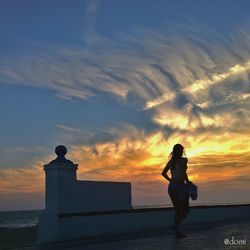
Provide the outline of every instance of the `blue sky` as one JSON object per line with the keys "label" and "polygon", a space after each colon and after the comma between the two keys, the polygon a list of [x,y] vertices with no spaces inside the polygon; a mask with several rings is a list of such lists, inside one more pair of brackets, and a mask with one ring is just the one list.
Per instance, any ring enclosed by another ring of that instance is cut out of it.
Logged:
{"label": "blue sky", "polygon": [[[191,173],[199,181],[196,172],[205,171],[207,175],[212,176],[220,165],[223,178],[217,180],[219,184],[235,175],[232,169],[227,170],[223,163],[229,154],[235,157],[229,164],[232,168],[235,160],[244,167],[238,174],[242,181],[235,183],[235,189],[242,193],[240,201],[246,200],[245,192],[249,191],[245,185],[243,171],[250,171],[243,166],[250,147],[246,139],[249,134],[249,102],[250,90],[249,81],[250,59],[249,1],[75,1],[1,1],[0,6],[0,25],[1,33],[0,62],[1,106],[0,179],[4,183],[0,192],[5,198],[15,194],[19,184],[23,188],[19,193],[22,197],[29,193],[28,179],[21,179],[20,183],[11,185],[12,178],[24,172],[31,173],[38,180],[33,192],[43,193],[43,174],[40,166],[53,158],[54,147],[59,144],[65,144],[70,150],[70,158],[87,167],[79,170],[81,178],[100,179],[126,180],[134,182],[135,203],[145,203],[146,198],[140,188],[145,187],[152,203],[164,203],[164,181],[159,184],[157,175],[161,170],[173,143],[181,142],[185,144],[191,158]],[[154,177],[151,182],[135,168],[134,172],[139,174],[130,178],[125,168],[130,168],[125,158],[133,159],[132,164],[145,166]],[[206,157],[219,160],[212,170],[207,172],[202,167],[195,169],[196,164]],[[105,166],[95,167],[96,162],[105,156],[104,146],[111,149],[106,155],[116,155],[121,161],[105,162]],[[37,207],[42,206],[31,194],[30,206]],[[209,197],[209,184],[202,180],[205,196]],[[116,173],[120,169],[124,174],[118,177]],[[10,209],[8,200],[3,208]],[[154,195],[154,188],[160,195]],[[20,206],[20,198],[15,205]],[[225,198],[225,202],[230,202],[230,198]],[[114,145],[119,145],[119,151]],[[98,152],[94,157],[92,152]]]}

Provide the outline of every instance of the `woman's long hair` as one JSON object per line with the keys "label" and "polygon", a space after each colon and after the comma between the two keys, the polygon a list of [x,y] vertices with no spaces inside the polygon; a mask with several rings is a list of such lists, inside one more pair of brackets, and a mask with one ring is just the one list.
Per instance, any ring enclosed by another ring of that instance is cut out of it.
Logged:
{"label": "woman's long hair", "polygon": [[175,166],[178,160],[181,159],[182,155],[183,155],[184,147],[180,144],[175,144],[173,148],[173,150],[171,154],[171,163],[172,169],[175,169]]}

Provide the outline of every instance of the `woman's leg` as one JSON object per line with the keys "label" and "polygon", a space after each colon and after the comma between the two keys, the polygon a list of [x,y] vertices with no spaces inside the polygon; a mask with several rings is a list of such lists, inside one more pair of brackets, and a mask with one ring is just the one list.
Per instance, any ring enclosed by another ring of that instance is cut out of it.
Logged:
{"label": "woman's leg", "polygon": [[178,205],[176,206],[175,207],[174,224],[173,230],[174,228],[175,232],[175,238],[178,239],[185,237],[185,235],[180,232],[180,225],[183,219],[182,220],[183,216],[182,207]]}
{"label": "woman's leg", "polygon": [[175,214],[174,218],[175,226],[174,224],[175,234],[175,238],[179,238],[186,237],[186,235],[182,234],[180,230],[180,225],[186,217],[188,215],[189,211],[189,202],[188,200],[180,204],[175,204]]}
{"label": "woman's leg", "polygon": [[182,204],[181,205],[181,214],[179,218],[180,222],[178,223],[182,223],[183,221],[187,216],[189,212],[189,201],[187,200]]}
{"label": "woman's leg", "polygon": [[175,205],[174,207],[175,211],[174,218],[174,225],[177,230],[178,230],[182,219],[182,207],[179,205]]}

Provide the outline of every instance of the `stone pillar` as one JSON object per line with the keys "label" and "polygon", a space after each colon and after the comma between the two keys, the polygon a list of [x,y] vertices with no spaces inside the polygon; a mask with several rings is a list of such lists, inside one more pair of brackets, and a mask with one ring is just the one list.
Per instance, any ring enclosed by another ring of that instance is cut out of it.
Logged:
{"label": "stone pillar", "polygon": [[65,212],[64,205],[67,200],[64,200],[71,197],[70,192],[73,192],[72,188],[76,187],[75,186],[76,180],[76,171],[78,165],[69,160],[65,158],[67,151],[66,147],[61,145],[56,147],[55,151],[57,155],[57,158],[44,166],[45,173],[46,177],[46,197],[45,201],[46,205],[46,211],[50,213],[54,213]]}
{"label": "stone pillar", "polygon": [[66,207],[74,191],[76,184],[76,173],[78,165],[67,159],[66,160],[65,156],[68,150],[62,145],[56,147],[55,152],[57,154],[57,158],[48,164],[44,165],[45,176],[46,181],[45,186],[45,210],[39,214],[39,229],[38,227],[39,240],[41,242],[46,242],[53,241],[58,239],[59,230],[58,225],[58,214],[61,212],[68,212]]}

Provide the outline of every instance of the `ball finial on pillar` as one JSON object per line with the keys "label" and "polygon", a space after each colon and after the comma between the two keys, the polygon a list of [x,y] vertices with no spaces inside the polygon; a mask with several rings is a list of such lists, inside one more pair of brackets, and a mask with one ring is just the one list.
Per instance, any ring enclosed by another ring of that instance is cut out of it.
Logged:
{"label": "ball finial on pillar", "polygon": [[63,156],[64,158],[67,153],[67,148],[65,146],[61,145],[57,146],[55,149],[55,153],[56,153],[58,157],[62,158]]}
{"label": "ball finial on pillar", "polygon": [[49,163],[73,163],[73,162],[65,158],[65,156],[67,153],[67,148],[65,146],[61,145],[60,145],[55,148],[55,152],[57,156],[58,157],[54,160]]}

